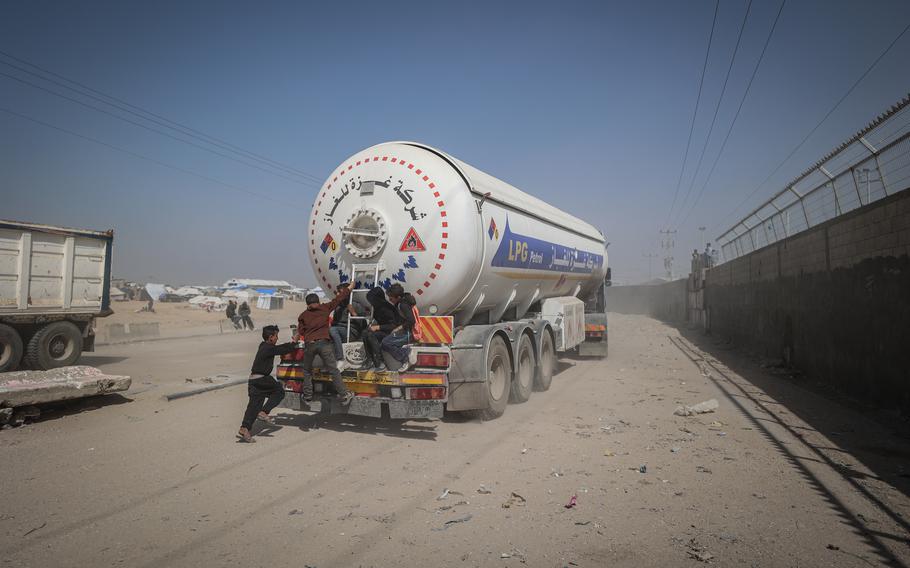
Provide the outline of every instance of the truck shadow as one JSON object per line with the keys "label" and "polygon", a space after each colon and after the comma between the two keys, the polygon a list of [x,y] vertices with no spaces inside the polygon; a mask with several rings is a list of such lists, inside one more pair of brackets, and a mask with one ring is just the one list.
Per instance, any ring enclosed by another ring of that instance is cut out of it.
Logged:
{"label": "truck shadow", "polygon": [[119,363],[127,360],[130,358],[126,356],[96,355],[95,354],[85,354],[80,357],[78,364],[95,367],[99,367],[103,365],[107,365]]}
{"label": "truck shadow", "polygon": [[430,420],[398,420],[339,414],[307,414],[296,412],[292,414],[278,414],[274,415],[275,426],[267,426],[260,429],[254,428],[253,435],[266,437],[279,427],[295,427],[303,431],[325,430],[382,436],[422,441],[435,441],[437,437],[437,422]]}
{"label": "truck shadow", "polygon": [[[843,520],[865,539],[886,565],[905,566],[886,543],[910,543],[910,524],[888,499],[886,485],[906,496],[910,495],[910,480],[906,466],[910,448],[900,424],[884,412],[840,396],[782,368],[762,366],[746,353],[696,331],[678,327],[679,334],[704,353],[704,360],[712,369],[708,377],[777,449],[811,486],[825,499]],[[826,467],[893,524],[895,532],[889,532],[880,524],[873,524],[811,471],[806,463]],[[799,442],[797,447],[777,433],[782,431]]]}

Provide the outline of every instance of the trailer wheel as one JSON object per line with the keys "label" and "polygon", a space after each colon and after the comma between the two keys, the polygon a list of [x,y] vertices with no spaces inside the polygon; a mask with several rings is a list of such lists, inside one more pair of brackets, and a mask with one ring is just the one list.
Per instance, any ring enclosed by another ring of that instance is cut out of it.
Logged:
{"label": "trailer wheel", "polygon": [[69,321],[60,321],[51,323],[39,329],[28,342],[24,360],[29,367],[41,370],[45,370],[74,364],[81,356],[83,344],[82,334],[78,327]]}
{"label": "trailer wheel", "polygon": [[492,338],[487,354],[486,366],[487,374],[485,393],[487,398],[488,406],[474,413],[483,420],[491,420],[499,417],[504,413],[509,399],[511,367],[509,352],[503,339],[497,335]]}
{"label": "trailer wheel", "polygon": [[529,336],[523,333],[519,339],[516,360],[516,371],[511,384],[510,401],[520,403],[526,402],[530,398],[533,388],[535,369],[535,360],[534,351]]}
{"label": "trailer wheel", "polygon": [[17,331],[13,328],[4,324],[0,324],[0,372],[14,371],[18,368],[23,352],[23,345],[22,340]]}
{"label": "trailer wheel", "polygon": [[534,383],[535,389],[539,391],[545,391],[549,389],[552,381],[553,373],[556,361],[553,340],[551,335],[546,329],[542,333],[542,338],[540,348],[540,355],[538,368]]}

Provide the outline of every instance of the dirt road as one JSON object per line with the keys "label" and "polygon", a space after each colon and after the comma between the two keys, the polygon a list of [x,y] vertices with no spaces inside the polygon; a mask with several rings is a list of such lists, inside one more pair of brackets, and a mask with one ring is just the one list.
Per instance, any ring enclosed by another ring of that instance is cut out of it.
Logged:
{"label": "dirt road", "polygon": [[[160,396],[186,387],[185,378],[244,374],[257,338],[241,335],[107,347],[87,363],[134,376],[134,392],[47,415],[38,423],[0,433],[0,559],[14,566],[377,566],[694,566],[706,562],[721,566],[900,566],[910,564],[907,443],[857,409],[833,402],[726,352],[704,346],[714,356],[680,350],[671,340],[679,332],[646,317],[616,315],[611,318],[611,357],[603,362],[566,360],[549,393],[535,393],[528,403],[510,406],[502,418],[485,424],[451,417],[442,422],[393,422],[341,417],[322,419],[282,410],[277,428],[259,432],[257,444],[245,445],[233,441],[246,397],[242,385],[169,403]],[[715,413],[685,417],[674,415],[674,408],[713,398],[720,403]]]}

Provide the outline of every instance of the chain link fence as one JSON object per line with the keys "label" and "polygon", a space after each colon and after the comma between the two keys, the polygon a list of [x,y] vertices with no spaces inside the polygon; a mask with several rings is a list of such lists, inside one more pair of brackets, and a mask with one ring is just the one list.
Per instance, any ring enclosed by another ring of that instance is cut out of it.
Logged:
{"label": "chain link fence", "polygon": [[908,96],[798,177],[792,182],[717,238],[724,263],[815,226],[850,211],[908,188],[910,184],[910,96]]}

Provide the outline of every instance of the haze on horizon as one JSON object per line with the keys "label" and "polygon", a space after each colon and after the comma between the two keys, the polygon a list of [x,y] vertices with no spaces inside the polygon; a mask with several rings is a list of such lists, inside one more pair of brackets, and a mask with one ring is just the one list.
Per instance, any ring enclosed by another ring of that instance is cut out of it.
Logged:
{"label": "haze on horizon", "polygon": [[[724,152],[696,208],[670,211],[684,156],[715,9],[714,0],[684,2],[467,2],[456,5],[410,2],[332,4],[216,2],[192,4],[176,2],[7,2],[0,26],[0,218],[115,231],[115,277],[180,284],[218,284],[231,277],[282,278],[303,286],[315,285],[304,243],[304,228],[317,187],[341,161],[360,149],[389,140],[414,140],[435,146],[602,229],[607,241],[615,280],[634,283],[649,278],[647,254],[658,254],[659,229],[676,228],[675,273],[686,274],[689,254],[725,229],[910,91],[906,55],[910,50],[910,33],[905,34],[770,180],[760,185],[910,22],[910,3],[898,1],[854,2],[786,1]],[[700,192],[781,6],[780,2],[720,1],[680,197],[688,190],[742,26],[742,37],[689,203]],[[149,129],[175,132],[64,88],[68,79],[195,131],[290,167],[275,167],[248,156],[244,164],[212,152],[236,155],[226,147],[184,143]],[[731,211],[754,191],[754,196],[731,216]]]}

